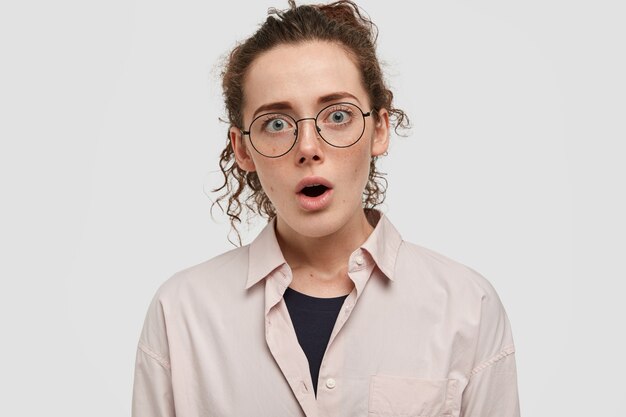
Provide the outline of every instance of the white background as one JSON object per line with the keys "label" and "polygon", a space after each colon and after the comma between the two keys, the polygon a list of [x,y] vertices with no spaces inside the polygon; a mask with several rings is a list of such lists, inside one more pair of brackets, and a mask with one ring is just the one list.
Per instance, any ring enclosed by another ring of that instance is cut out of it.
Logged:
{"label": "white background", "polygon": [[[136,345],[148,304],[158,286],[175,272],[232,248],[226,240],[228,221],[216,211],[217,223],[211,220],[208,191],[226,135],[219,83],[219,60],[239,40],[253,33],[269,6],[285,7],[287,2],[129,1],[62,1],[4,1],[0,7],[0,210],[0,330],[1,389],[0,416],[129,416]],[[626,101],[625,8],[620,1],[368,1],[360,3],[380,27],[379,51],[398,106],[409,114],[414,127],[409,138],[393,137],[393,145],[382,165],[390,184],[384,210],[407,240],[426,246],[476,269],[495,285],[514,329],[522,414],[526,416],[623,416],[625,359],[623,283],[626,222],[624,150]],[[258,227],[243,239],[249,243]]]}

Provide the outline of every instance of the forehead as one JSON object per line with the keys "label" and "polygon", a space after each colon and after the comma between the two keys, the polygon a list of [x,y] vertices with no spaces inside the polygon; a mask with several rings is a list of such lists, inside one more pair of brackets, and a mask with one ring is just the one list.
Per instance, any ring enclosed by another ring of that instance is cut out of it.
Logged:
{"label": "forehead", "polygon": [[366,105],[367,101],[367,94],[362,84],[360,70],[343,47],[334,43],[319,41],[313,41],[290,45],[279,45],[265,52],[255,59],[248,70],[244,82],[244,115],[250,117],[256,108],[265,104],[275,102],[290,102],[295,110],[313,111],[318,98],[330,94],[344,91],[358,97],[358,104]]}

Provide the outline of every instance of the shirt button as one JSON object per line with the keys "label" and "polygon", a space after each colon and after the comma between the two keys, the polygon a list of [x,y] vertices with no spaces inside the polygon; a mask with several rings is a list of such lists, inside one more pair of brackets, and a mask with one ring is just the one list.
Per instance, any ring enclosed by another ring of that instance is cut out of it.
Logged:
{"label": "shirt button", "polygon": [[356,264],[360,266],[361,265],[364,263],[364,258],[361,256],[357,256],[355,259]]}
{"label": "shirt button", "polygon": [[326,387],[330,389],[333,389],[336,385],[336,381],[332,378],[330,378],[326,380]]}

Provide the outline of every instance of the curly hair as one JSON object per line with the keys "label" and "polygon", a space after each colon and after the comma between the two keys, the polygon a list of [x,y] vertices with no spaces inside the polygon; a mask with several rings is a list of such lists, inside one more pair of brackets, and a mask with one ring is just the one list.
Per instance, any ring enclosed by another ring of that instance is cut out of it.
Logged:
{"label": "curly hair", "polygon": [[[289,8],[285,10],[269,9],[267,19],[253,35],[236,46],[230,53],[221,72],[223,94],[229,124],[243,129],[243,117],[242,110],[244,98],[243,84],[246,72],[254,60],[262,53],[282,44],[294,44],[316,40],[332,42],[342,46],[360,69],[362,81],[374,110],[387,109],[396,134],[399,128],[409,129],[409,119],[403,111],[392,106],[393,94],[386,86],[376,53],[377,27],[359,8],[355,3],[349,0],[336,1],[326,5],[296,5],[294,0],[289,0]],[[271,220],[276,214],[275,208],[263,189],[257,173],[243,170],[236,163],[233,148],[227,133],[227,144],[221,153],[219,163],[224,182],[212,192],[224,191],[213,203],[211,211],[216,204],[224,211],[222,202],[227,201],[226,214],[230,217],[231,231],[235,231],[240,246],[241,240],[237,225],[241,223],[242,212],[247,208],[248,214],[258,214]],[[363,193],[363,204],[365,209],[371,209],[384,201],[387,184],[384,174],[376,170],[377,157],[371,158],[368,182]],[[377,121],[379,116],[375,110],[374,116]]]}

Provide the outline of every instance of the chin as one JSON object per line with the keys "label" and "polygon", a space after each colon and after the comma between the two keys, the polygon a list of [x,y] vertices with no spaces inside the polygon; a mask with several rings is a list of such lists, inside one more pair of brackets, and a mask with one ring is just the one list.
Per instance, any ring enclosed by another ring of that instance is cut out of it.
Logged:
{"label": "chin", "polygon": [[346,212],[341,212],[328,207],[328,209],[315,212],[299,211],[295,213],[291,213],[287,216],[278,215],[283,222],[294,232],[302,236],[313,238],[320,238],[334,234],[345,226],[350,222],[352,215]]}
{"label": "chin", "polygon": [[308,212],[304,211],[287,216],[283,216],[282,219],[293,232],[306,237],[323,237],[332,234],[338,228],[336,223],[339,223],[338,219],[332,219],[334,217],[329,209],[328,211],[312,212]]}

